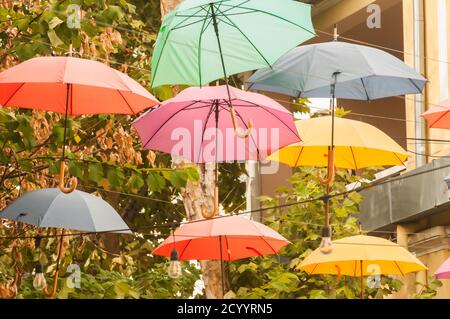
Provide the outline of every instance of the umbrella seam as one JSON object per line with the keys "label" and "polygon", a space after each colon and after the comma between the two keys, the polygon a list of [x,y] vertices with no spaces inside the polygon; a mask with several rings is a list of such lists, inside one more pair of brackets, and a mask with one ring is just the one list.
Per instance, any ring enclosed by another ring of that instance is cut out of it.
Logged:
{"label": "umbrella seam", "polygon": [[14,92],[11,96],[10,94],[10,96],[5,103],[2,104],[5,106],[7,106],[7,102],[8,104],[9,102],[18,92],[25,84],[25,82],[22,82],[19,86]]}
{"label": "umbrella seam", "polygon": [[[262,58],[267,65],[272,69],[272,66],[264,56],[257,48],[253,43],[247,36],[228,16],[224,14],[224,18],[225,18],[232,23],[232,27],[233,25],[252,46],[255,50]],[[220,12],[224,13],[217,7],[216,9]]]}
{"label": "umbrella seam", "polygon": [[[241,6],[239,7],[245,9],[249,10],[253,10],[256,12],[262,13],[279,19],[289,23],[296,26],[313,35],[314,36],[317,34],[314,32],[312,32],[304,27],[293,22],[285,18],[278,16],[277,15],[263,10],[252,8],[250,8]],[[223,6],[228,6],[230,5],[220,4]]]}
{"label": "umbrella seam", "polygon": [[121,91],[122,90],[117,90],[122,98],[124,100],[128,107],[131,111],[134,116],[136,113],[132,108],[128,101],[126,100]]}

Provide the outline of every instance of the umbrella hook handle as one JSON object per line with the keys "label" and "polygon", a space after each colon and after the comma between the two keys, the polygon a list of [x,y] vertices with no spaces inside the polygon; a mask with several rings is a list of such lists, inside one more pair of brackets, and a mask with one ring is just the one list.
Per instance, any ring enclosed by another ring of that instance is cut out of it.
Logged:
{"label": "umbrella hook handle", "polygon": [[207,211],[205,206],[203,205],[201,205],[201,215],[206,219],[210,219],[219,214],[219,201],[218,186],[216,186],[214,192],[214,208],[213,210],[209,212]]}
{"label": "umbrella hook handle", "polygon": [[329,185],[332,181],[335,175],[334,160],[334,149],[330,147],[329,149],[328,156],[328,175],[325,179],[321,174],[319,169],[317,172],[317,176],[319,180],[320,183],[323,184]]}
{"label": "umbrella hook handle", "polygon": [[45,296],[50,299],[54,297],[56,293],[59,276],[59,272],[60,262],[63,252],[62,246],[63,247],[64,234],[64,230],[61,231],[58,249],[56,264],[56,268],[52,286],[51,290],[50,292],[47,288],[49,287],[45,287],[43,291]]}
{"label": "umbrella hook handle", "polygon": [[51,291],[49,291],[46,286],[44,290],[44,292],[43,290],[45,296],[50,299],[51,298],[53,298],[56,293],[58,280],[59,278],[59,271],[60,270],[56,271],[53,279],[53,283],[52,286]]}
{"label": "umbrella hook handle", "polygon": [[254,127],[252,119],[249,119],[248,121],[247,128],[244,132],[241,128],[239,128],[237,124],[236,113],[233,106],[231,106],[230,111],[232,121],[234,130],[235,131],[235,135],[239,137],[240,138],[247,138],[251,135],[253,127]]}
{"label": "umbrella hook handle", "polygon": [[66,164],[64,160],[62,160],[60,164],[59,184],[59,187],[62,192],[67,194],[73,192],[77,187],[78,182],[76,177],[72,177],[70,180],[70,187],[66,187],[65,184],[65,176]]}

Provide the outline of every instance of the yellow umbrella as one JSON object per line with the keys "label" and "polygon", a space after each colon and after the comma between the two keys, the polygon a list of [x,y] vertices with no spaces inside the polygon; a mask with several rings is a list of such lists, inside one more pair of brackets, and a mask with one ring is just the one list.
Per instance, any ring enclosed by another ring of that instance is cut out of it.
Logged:
{"label": "yellow umbrella", "polygon": [[[373,126],[363,122],[341,118],[335,118],[334,146],[334,166],[341,168],[356,169],[373,166],[380,166],[403,165],[409,156],[406,151],[385,133]],[[302,141],[285,147],[267,157],[271,160],[281,162],[289,165],[293,167],[302,166],[309,166],[326,167],[328,164],[328,153],[330,145],[332,144],[331,139],[332,119],[330,115],[322,117],[296,121],[296,126]]]}
{"label": "yellow umbrella", "polygon": [[323,254],[318,248],[314,251],[297,266],[297,270],[303,270],[312,275],[317,274],[345,275],[357,277],[361,277],[361,298],[363,293],[363,276],[378,275],[405,275],[406,273],[415,272],[428,269],[425,265],[407,250],[397,244],[382,238],[370,236],[359,235],[333,241],[334,248],[332,252],[328,254]]}

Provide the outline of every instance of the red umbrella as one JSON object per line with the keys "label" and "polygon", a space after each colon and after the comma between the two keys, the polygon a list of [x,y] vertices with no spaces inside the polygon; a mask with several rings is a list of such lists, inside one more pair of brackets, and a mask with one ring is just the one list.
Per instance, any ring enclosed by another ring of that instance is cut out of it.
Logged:
{"label": "red umbrella", "polygon": [[420,116],[426,119],[430,128],[435,128],[450,129],[450,98],[448,100],[441,102],[439,106],[434,106]]}
{"label": "red umbrella", "polygon": [[179,260],[218,260],[231,261],[268,254],[275,254],[283,247],[290,243],[288,240],[272,229],[260,223],[238,216],[223,216],[210,219],[201,220],[183,225],[175,230],[174,235],[169,237],[151,253],[155,255],[169,256],[174,248],[179,252]]}
{"label": "red umbrella", "polygon": [[290,243],[288,240],[272,229],[260,223],[238,216],[223,216],[214,218],[197,221],[186,224],[176,229],[172,236],[168,238],[155,249],[151,254],[170,257],[172,261],[178,262],[178,260],[220,260],[222,273],[222,288],[224,288],[223,277],[223,261],[232,261],[257,256],[262,256],[268,254],[276,254],[282,248]]}
{"label": "red umbrella", "polygon": [[72,179],[71,188],[64,187],[66,131],[67,115],[74,115],[110,113],[123,114],[135,114],[145,109],[159,104],[156,98],[151,95],[145,88],[125,74],[99,62],[71,57],[37,57],[24,62],[0,73],[0,105],[4,106],[36,109],[57,112],[65,114],[64,139],[60,178],[60,187],[63,192],[72,192],[76,187],[76,179]]}

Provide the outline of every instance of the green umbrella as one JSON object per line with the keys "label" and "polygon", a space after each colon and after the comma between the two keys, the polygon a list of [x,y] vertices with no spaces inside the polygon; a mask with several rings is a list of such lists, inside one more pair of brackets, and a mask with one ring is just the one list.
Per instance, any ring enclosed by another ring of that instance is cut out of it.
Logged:
{"label": "green umbrella", "polygon": [[278,58],[291,49],[315,36],[311,18],[311,5],[289,0],[185,0],[166,16],[162,24],[155,46],[152,62],[152,87],[168,84],[174,84],[200,86],[229,75],[271,66]]}

